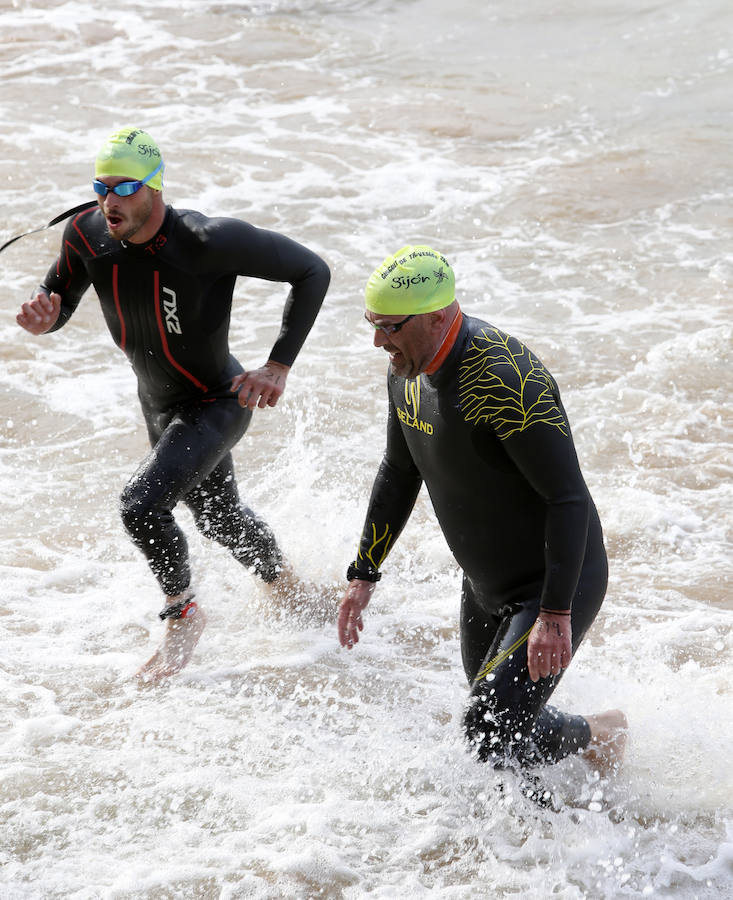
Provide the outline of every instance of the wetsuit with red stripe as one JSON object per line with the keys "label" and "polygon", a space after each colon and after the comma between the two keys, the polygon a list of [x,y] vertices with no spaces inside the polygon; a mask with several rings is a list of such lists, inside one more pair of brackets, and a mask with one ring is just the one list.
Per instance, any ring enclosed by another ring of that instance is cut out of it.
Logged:
{"label": "wetsuit with red stripe", "polygon": [[608,576],[600,521],[580,470],[568,421],[555,380],[535,354],[521,342],[481,320],[464,316],[445,359],[434,374],[409,379],[388,375],[389,410],[386,452],[373,487],[355,566],[374,571],[380,567],[409,516],[423,481],[426,485],[444,535],[463,572],[461,640],[464,669],[471,686],[471,700],[465,718],[465,729],[480,758],[499,764],[508,759],[524,764],[555,761],[586,746],[591,736],[585,718],[563,714],[546,704],[560,676],[531,681],[527,670],[527,637],[541,606],[549,610],[570,610],[575,651],[602,604]]}
{"label": "wetsuit with red stripe", "polygon": [[61,311],[53,331],[65,325],[91,284],[95,289],[111,335],[133,366],[152,449],[124,490],[121,501],[123,521],[134,542],[144,554],[166,595],[178,594],[191,582],[186,541],[171,512],[181,499],[190,507],[200,531],[228,547],[237,559],[270,582],[277,576],[281,555],[270,528],[239,500],[230,450],[247,430],[252,413],[240,407],[230,388],[232,378],[244,370],[229,351],[228,338],[233,290],[238,275],[291,284],[279,335],[268,358],[290,367],[298,354],[320,309],[331,277],[327,265],[318,255],[287,237],[232,218],[209,218],[195,211],[168,209],[159,232],[145,245],[117,241],[109,236],[102,212],[95,207],[72,218],[65,228],[61,252],[39,289],[62,295]]}

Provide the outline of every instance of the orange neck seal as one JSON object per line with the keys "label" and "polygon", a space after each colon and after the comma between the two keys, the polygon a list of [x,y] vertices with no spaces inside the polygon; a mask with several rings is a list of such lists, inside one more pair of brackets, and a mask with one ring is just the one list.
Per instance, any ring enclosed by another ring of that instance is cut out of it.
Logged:
{"label": "orange neck seal", "polygon": [[458,334],[462,324],[463,318],[462,312],[459,307],[455,316],[448,330],[435,355],[430,362],[425,370],[425,374],[432,375],[440,368],[455,343]]}

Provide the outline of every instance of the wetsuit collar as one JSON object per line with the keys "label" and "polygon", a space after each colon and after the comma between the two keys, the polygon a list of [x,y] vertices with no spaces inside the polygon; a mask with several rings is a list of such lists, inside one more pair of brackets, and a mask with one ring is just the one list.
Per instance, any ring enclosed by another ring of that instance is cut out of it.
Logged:
{"label": "wetsuit collar", "polygon": [[122,241],[121,245],[125,251],[134,255],[146,257],[155,256],[166,245],[168,238],[168,234],[170,230],[173,211],[171,206],[167,204],[165,215],[160,228],[150,240],[143,244],[137,244],[127,241]]}
{"label": "wetsuit collar", "polygon": [[455,342],[463,321],[463,315],[459,306],[451,324],[438,350],[426,369],[424,370],[426,375],[433,375],[442,365]]}

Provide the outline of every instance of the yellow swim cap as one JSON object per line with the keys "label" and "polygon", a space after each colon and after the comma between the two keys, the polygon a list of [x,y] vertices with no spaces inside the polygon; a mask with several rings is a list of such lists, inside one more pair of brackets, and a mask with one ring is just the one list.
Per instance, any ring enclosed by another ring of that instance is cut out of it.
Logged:
{"label": "yellow swim cap", "polygon": [[366,306],[369,311],[384,315],[397,315],[420,314],[436,311],[450,305],[455,300],[455,278],[451,266],[443,256],[428,246],[420,245],[407,245],[385,260],[371,275],[365,288]]}
{"label": "yellow swim cap", "polygon": [[160,191],[163,185],[163,163],[160,151],[154,140],[144,131],[131,127],[125,127],[109,136],[97,155],[95,165],[95,177],[125,177],[136,180],[143,181],[160,166],[160,170],[146,184],[153,189]]}

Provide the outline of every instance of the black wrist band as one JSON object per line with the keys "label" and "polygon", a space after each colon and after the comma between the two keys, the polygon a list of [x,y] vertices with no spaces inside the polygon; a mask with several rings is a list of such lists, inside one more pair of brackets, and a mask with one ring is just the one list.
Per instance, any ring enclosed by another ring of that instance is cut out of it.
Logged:
{"label": "black wrist band", "polygon": [[548,609],[540,606],[540,613],[555,614],[553,615],[571,616],[571,610],[558,610]]}
{"label": "black wrist band", "polygon": [[351,563],[348,567],[346,575],[347,581],[351,581],[357,579],[373,583],[378,582],[381,578],[381,573],[377,570],[371,567],[364,569],[359,569],[355,563]]}

